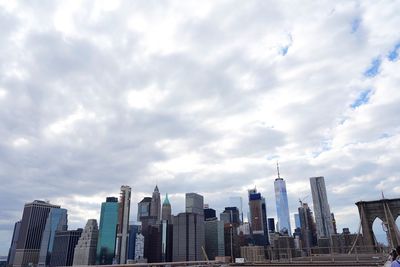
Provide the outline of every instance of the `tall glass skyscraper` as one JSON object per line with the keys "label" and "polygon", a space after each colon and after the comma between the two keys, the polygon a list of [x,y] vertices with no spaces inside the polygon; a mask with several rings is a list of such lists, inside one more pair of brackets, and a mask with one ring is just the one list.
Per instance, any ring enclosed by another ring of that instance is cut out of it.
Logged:
{"label": "tall glass skyscraper", "polygon": [[275,180],[274,184],[276,201],[276,206],[278,221],[278,231],[281,233],[286,233],[286,231],[289,236],[291,236],[291,232],[290,219],[289,213],[288,200],[286,188],[286,184],[283,178],[280,177],[279,169],[279,165],[277,165],[278,176]]}
{"label": "tall glass skyscraper", "polygon": [[42,237],[38,266],[49,266],[50,262],[51,254],[53,249],[53,245],[56,231],[67,231],[67,210],[59,208],[52,208],[47,218],[46,225]]}
{"label": "tall glass skyscraper", "polygon": [[315,217],[317,228],[317,232],[318,238],[325,237],[329,238],[334,232],[333,224],[329,205],[326,190],[325,184],[324,177],[311,177],[310,180],[313,201],[313,205]]}
{"label": "tall glass skyscraper", "polygon": [[41,241],[43,233],[45,229],[47,218],[52,208],[60,208],[60,206],[51,204],[45,201],[36,200],[31,203],[27,203],[24,208],[17,244],[13,266],[18,267],[25,267],[29,264],[37,265],[38,264],[41,245]]}
{"label": "tall glass skyscraper", "polygon": [[103,265],[105,264],[109,265],[113,263],[114,255],[115,257],[116,238],[118,219],[118,213],[119,205],[117,197],[107,197],[105,202],[103,202],[101,208],[100,221],[99,234],[97,248],[97,257],[96,262]]}

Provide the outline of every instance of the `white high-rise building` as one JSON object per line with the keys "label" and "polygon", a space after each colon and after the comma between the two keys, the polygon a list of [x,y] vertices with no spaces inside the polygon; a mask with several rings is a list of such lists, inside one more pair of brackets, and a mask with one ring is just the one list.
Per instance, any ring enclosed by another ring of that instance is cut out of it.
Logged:
{"label": "white high-rise building", "polygon": [[329,238],[334,233],[334,229],[332,220],[331,213],[328,201],[324,177],[311,177],[310,180],[313,202],[313,206],[315,218],[317,229],[317,234],[318,238],[324,237]]}
{"label": "white high-rise building", "polygon": [[96,261],[96,251],[99,233],[97,221],[94,219],[88,219],[87,223],[75,248],[74,252],[73,265],[94,265]]}
{"label": "white high-rise building", "polygon": [[121,264],[125,264],[127,259],[127,253],[129,237],[129,231],[128,233],[129,225],[130,206],[131,196],[131,187],[125,185],[121,186],[119,208],[119,216],[117,234],[116,254],[115,256],[117,263]]}
{"label": "white high-rise building", "polygon": [[290,216],[289,213],[288,200],[286,188],[286,184],[283,178],[280,177],[279,169],[279,165],[277,163],[278,178],[276,178],[274,183],[276,202],[276,207],[278,220],[277,224],[279,228],[277,230],[282,233],[286,233],[286,230],[289,236],[291,236]]}

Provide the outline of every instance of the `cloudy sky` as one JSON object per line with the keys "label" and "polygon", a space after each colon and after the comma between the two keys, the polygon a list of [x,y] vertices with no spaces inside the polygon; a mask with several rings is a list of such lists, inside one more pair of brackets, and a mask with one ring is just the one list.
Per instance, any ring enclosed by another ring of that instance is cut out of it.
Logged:
{"label": "cloudy sky", "polygon": [[339,229],[346,226],[357,232],[359,221],[355,201],[379,199],[383,190],[386,197],[398,197],[400,190],[400,61],[399,2],[391,1],[61,1],[28,1],[22,2],[1,0],[0,9],[0,255],[7,255],[14,222],[21,218],[24,203],[38,199],[49,200],[68,209],[70,228],[82,227],[88,218],[98,218],[101,202],[109,195],[118,195],[120,185],[125,184],[132,186],[132,218],[136,218],[136,203],[151,192],[157,182],[162,194],[169,193],[174,214],[183,210],[185,192],[197,192],[205,196],[205,202],[220,212],[229,202],[229,196],[246,196],[246,190],[254,186],[266,197],[269,217],[276,215],[273,182],[276,176],[275,162],[280,161],[282,176],[286,179],[291,213],[296,213],[299,198],[311,203],[309,176],[325,176],[331,209],[335,213]]}

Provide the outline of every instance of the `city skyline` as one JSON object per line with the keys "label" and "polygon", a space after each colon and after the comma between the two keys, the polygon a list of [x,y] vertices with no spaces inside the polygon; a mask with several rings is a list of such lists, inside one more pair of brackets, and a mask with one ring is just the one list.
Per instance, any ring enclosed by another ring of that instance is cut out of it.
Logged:
{"label": "city skyline", "polygon": [[[72,230],[85,226],[88,219],[100,219],[100,205],[110,196],[119,197],[119,185],[132,186],[130,219],[135,220],[137,205],[145,196],[151,197],[155,184],[160,188],[161,204],[167,192],[174,214],[184,211],[185,192],[198,192],[218,214],[229,205],[229,196],[247,198],[247,190],[256,187],[266,201],[268,217],[276,217],[274,189],[273,183],[276,177],[275,165],[278,160],[286,185],[292,230],[294,225],[293,214],[298,210],[300,198],[313,209],[309,177],[324,176],[331,210],[335,215],[338,230],[348,226],[352,232],[357,231],[359,220],[357,208],[354,203],[360,200],[380,199],[382,190],[386,198],[396,198],[400,189],[400,150],[400,93],[398,89],[400,68],[399,2],[390,1],[286,2],[282,1],[218,2],[166,1],[159,5],[150,1],[43,2],[0,1],[1,54],[0,81],[0,255],[7,255],[15,223],[22,218],[23,205],[36,199],[47,200],[68,210],[68,222]],[[243,215],[247,216],[247,203],[243,201]]]}

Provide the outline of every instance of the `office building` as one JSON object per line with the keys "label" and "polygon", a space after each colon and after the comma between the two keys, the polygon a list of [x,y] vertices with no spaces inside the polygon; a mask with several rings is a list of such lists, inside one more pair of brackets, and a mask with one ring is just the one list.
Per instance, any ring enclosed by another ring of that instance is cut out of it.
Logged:
{"label": "office building", "polygon": [[224,223],[220,221],[216,220],[208,220],[210,221],[205,221],[205,250],[209,259],[213,260],[218,256],[224,256],[225,254],[224,231]]}
{"label": "office building", "polygon": [[200,195],[195,193],[186,193],[186,199],[185,197],[186,207],[186,213],[192,213],[199,214],[204,216],[204,200],[203,196]]}
{"label": "office building", "polygon": [[95,265],[96,261],[96,250],[98,239],[98,235],[99,233],[97,221],[94,219],[89,219],[79,239],[74,251],[73,265]]}
{"label": "office building", "polygon": [[152,195],[150,210],[150,216],[156,217],[158,221],[161,219],[161,202],[159,190],[157,184]]}
{"label": "office building", "polygon": [[274,183],[276,202],[276,206],[278,222],[278,231],[282,234],[287,234],[291,237],[291,231],[289,211],[288,202],[287,192],[286,188],[286,184],[283,178],[280,177],[279,167],[278,163],[277,165],[278,177],[276,178]]}
{"label": "office building", "polygon": [[161,261],[164,262],[171,262],[173,256],[172,252],[173,248],[173,228],[172,221],[164,220],[162,220],[161,223]]}
{"label": "office building", "polygon": [[242,197],[239,196],[229,197],[229,202],[231,207],[237,207],[239,211],[239,216],[241,224],[242,223],[244,222],[243,213],[243,202]]}
{"label": "office building", "polygon": [[216,210],[211,208],[204,208],[204,219],[207,220],[215,220],[216,218]]}
{"label": "office building", "polygon": [[49,267],[60,266],[72,266],[74,257],[74,250],[82,233],[83,229],[80,228],[76,230],[60,231],[56,231],[54,241],[53,250],[51,256],[50,263]]}
{"label": "office building", "polygon": [[331,235],[334,234],[334,230],[332,220],[326,189],[325,184],[324,177],[311,177],[310,180],[313,202],[313,206],[314,210],[317,229],[318,238],[330,238]]}
{"label": "office building", "polygon": [[262,198],[260,193],[258,193],[254,188],[253,190],[249,190],[249,202],[250,218],[249,220],[251,228],[253,234],[264,234],[264,225],[262,207]]}
{"label": "office building", "polygon": [[100,217],[99,234],[97,246],[96,261],[97,264],[106,265],[112,265],[115,254],[116,238],[118,219],[118,212],[119,206],[117,197],[107,197],[105,202],[102,203]]}
{"label": "office building", "polygon": [[135,251],[136,237],[140,230],[140,225],[130,225],[129,228],[129,235],[128,256],[128,260],[134,260],[135,258]]}
{"label": "office building", "polygon": [[45,229],[47,218],[52,208],[60,208],[60,206],[51,204],[44,201],[36,200],[31,203],[25,204],[18,238],[14,261],[13,266],[18,267],[24,267],[30,264],[37,265],[39,260],[40,249],[43,233]]}
{"label": "office building", "polygon": [[16,251],[17,243],[18,240],[21,223],[21,221],[19,221],[15,223],[14,228],[12,239],[8,255],[7,260],[7,266],[11,266],[13,265]]}
{"label": "office building", "polygon": [[[240,213],[238,208],[236,207],[226,207],[221,215],[221,217],[221,222],[223,219],[225,223],[229,223],[235,224],[235,226],[241,225],[240,224]],[[223,214],[225,214],[225,216],[222,215]],[[227,222],[226,221],[227,219]]]}
{"label": "office building", "polygon": [[142,217],[148,217],[150,216],[150,212],[152,199],[151,197],[144,197],[138,204],[138,210],[137,219],[138,221],[142,221]]}
{"label": "office building", "polygon": [[53,208],[52,207],[46,221],[46,225],[42,236],[41,245],[39,256],[39,260],[38,265],[40,267],[49,266],[56,231],[67,231],[67,209]]}
{"label": "office building", "polygon": [[165,220],[169,222],[170,223],[172,223],[172,213],[171,206],[170,202],[168,198],[168,194],[166,194],[166,196],[163,202],[162,209],[162,220]]}
{"label": "office building", "polygon": [[316,224],[315,224],[312,212],[307,203],[302,203],[301,201],[301,206],[298,208],[298,212],[300,221],[301,229],[301,242],[302,246],[305,250],[308,253],[307,249],[313,247],[317,245],[317,237]]}
{"label": "office building", "polygon": [[268,229],[269,233],[275,233],[275,219],[273,218],[268,218]]}
{"label": "office building", "polygon": [[138,261],[142,261],[144,258],[144,236],[140,233],[139,232],[136,236],[135,249],[135,260]]}
{"label": "office building", "polygon": [[204,226],[204,216],[200,214],[196,213],[189,213],[179,213],[177,216],[173,216],[173,261],[198,261],[203,260],[202,252],[201,247],[205,245]]}
{"label": "office building", "polygon": [[118,216],[117,238],[116,251],[116,257],[117,263],[122,264],[126,263],[127,256],[128,240],[129,236],[128,232],[129,224],[130,209],[131,193],[131,189],[129,186],[123,185],[121,188],[119,207]]}
{"label": "office building", "polygon": [[204,203],[203,196],[195,193],[186,193],[186,212],[178,214],[177,216],[173,216],[173,261],[198,261],[203,259],[202,254],[201,247],[204,247],[205,243],[204,226],[204,210],[203,212]]}

